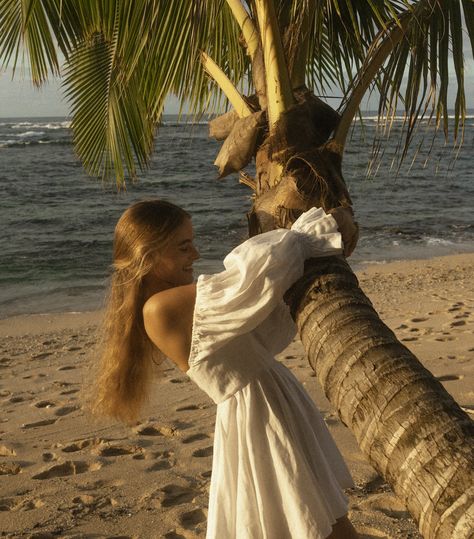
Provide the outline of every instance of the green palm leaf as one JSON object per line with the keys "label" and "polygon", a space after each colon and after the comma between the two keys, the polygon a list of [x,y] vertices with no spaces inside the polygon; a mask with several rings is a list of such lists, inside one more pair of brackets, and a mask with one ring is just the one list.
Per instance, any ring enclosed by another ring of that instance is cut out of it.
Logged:
{"label": "green palm leaf", "polygon": [[[64,86],[71,104],[76,151],[91,174],[115,178],[120,185],[128,177],[135,178],[138,169],[146,167],[153,145],[154,130],[159,123],[166,97],[173,93],[192,114],[217,111],[225,102],[220,89],[208,79],[200,64],[200,50],[205,50],[242,91],[252,93],[251,66],[240,41],[240,31],[225,0],[43,0],[0,0],[0,55],[4,64],[18,65],[23,53],[28,55],[33,80],[38,84],[59,71],[58,49],[66,59]],[[349,92],[356,82],[356,73],[362,69],[369,48],[378,34],[409,10],[413,15],[413,21],[405,38],[397,45],[374,81],[372,88],[380,88],[380,114],[393,111],[401,101],[407,114],[406,148],[409,144],[419,116],[431,109],[446,132],[448,125],[448,92],[450,53],[453,61],[457,85],[455,109],[455,135],[463,124],[465,115],[464,68],[462,45],[462,18],[474,50],[474,9],[472,0],[370,0],[364,3],[345,0],[275,0],[280,26],[287,33],[286,50],[290,64],[304,65],[306,84],[316,93],[325,93],[336,88]],[[243,2],[249,13],[254,13],[253,0]]]}

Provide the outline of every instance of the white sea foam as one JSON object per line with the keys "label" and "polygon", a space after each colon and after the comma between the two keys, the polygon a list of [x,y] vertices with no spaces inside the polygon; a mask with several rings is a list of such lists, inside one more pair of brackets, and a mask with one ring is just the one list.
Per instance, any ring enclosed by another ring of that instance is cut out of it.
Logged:
{"label": "white sea foam", "polygon": [[[11,129],[20,129],[24,128],[37,129],[45,129],[52,130],[65,129],[70,128],[71,121],[63,121],[59,122],[37,123],[29,122],[19,122],[11,125]],[[2,124],[5,125],[10,125],[8,124]]]}
{"label": "white sea foam", "polygon": [[425,240],[427,245],[442,245],[449,246],[456,245],[455,242],[446,239],[434,237],[426,236],[423,239]]}
{"label": "white sea foam", "polygon": [[15,134],[15,136],[20,138],[35,137],[44,135],[46,133],[43,131],[27,131],[23,133]]}
{"label": "white sea foam", "polygon": [[5,141],[0,141],[0,148],[4,148],[9,147],[15,144],[18,144],[18,141],[12,140],[3,140]]}

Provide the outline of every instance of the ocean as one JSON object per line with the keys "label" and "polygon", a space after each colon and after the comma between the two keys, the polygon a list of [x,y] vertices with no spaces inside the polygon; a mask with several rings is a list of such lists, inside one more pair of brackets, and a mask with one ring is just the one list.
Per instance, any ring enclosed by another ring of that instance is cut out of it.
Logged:
{"label": "ocean", "polygon": [[[213,162],[221,144],[208,138],[206,123],[187,125],[168,115],[157,134],[155,150],[150,168],[134,183],[128,183],[125,191],[118,192],[115,185],[103,185],[99,179],[87,177],[74,153],[68,119],[61,118],[0,118],[0,287],[0,318],[19,314],[93,310],[102,307],[111,261],[113,228],[122,211],[135,200],[155,197],[164,198],[181,205],[192,214],[201,259],[195,264],[196,274],[220,271],[224,255],[247,237],[246,213],[251,206],[251,190],[239,183],[236,175],[218,181]],[[410,151],[403,165],[398,169],[395,161],[401,150],[399,146],[402,118],[395,119],[390,138],[382,140],[377,157],[367,173],[376,129],[375,117],[369,115],[354,127],[346,148],[343,172],[352,197],[361,232],[358,248],[350,260],[355,269],[369,263],[384,263],[394,260],[420,258],[474,251],[474,113],[467,117],[463,146],[455,150],[427,121],[421,122]]]}

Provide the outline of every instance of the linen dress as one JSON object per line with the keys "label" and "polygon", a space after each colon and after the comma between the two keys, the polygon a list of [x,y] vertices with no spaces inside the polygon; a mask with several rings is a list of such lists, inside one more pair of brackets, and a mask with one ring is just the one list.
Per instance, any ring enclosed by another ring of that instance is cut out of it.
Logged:
{"label": "linen dress", "polygon": [[201,275],[198,279],[188,376],[217,403],[213,456],[206,539],[314,539],[328,537],[336,520],[347,513],[347,499],[341,489],[353,486],[352,478],[315,404],[292,373],[273,357],[291,342],[297,330],[281,297],[303,273],[305,259],[342,253],[342,241],[334,218],[315,208],[301,215],[290,230],[279,229],[253,237],[235,248],[224,260],[225,271],[214,275]]}

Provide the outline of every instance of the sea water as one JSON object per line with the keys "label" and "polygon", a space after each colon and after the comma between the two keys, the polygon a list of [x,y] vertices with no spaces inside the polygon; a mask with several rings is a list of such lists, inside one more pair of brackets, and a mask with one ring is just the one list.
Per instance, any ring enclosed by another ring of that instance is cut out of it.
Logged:
{"label": "sea water", "polygon": [[[128,182],[126,190],[118,192],[115,185],[103,185],[99,179],[87,177],[74,152],[69,121],[63,118],[44,118],[0,119],[0,318],[23,313],[90,310],[102,306],[111,263],[113,228],[122,211],[132,202],[153,197],[165,198],[182,206],[192,214],[201,259],[195,263],[196,274],[220,271],[224,255],[247,237],[246,213],[251,205],[251,190],[239,183],[237,174],[218,181],[213,162],[221,144],[209,139],[205,122],[195,125],[184,124],[173,117],[167,117],[157,132],[154,155],[149,169],[140,175],[136,183]],[[375,117],[369,116],[354,126],[346,147],[343,170],[361,229],[359,244],[351,260],[356,268],[367,263],[383,263],[391,260],[417,258],[474,251],[474,115],[468,115],[462,147],[456,149],[426,121],[421,123],[410,152],[400,168],[396,162],[402,151],[399,141],[404,119],[395,119],[389,139],[378,130],[380,146],[372,144],[377,131]]]}

